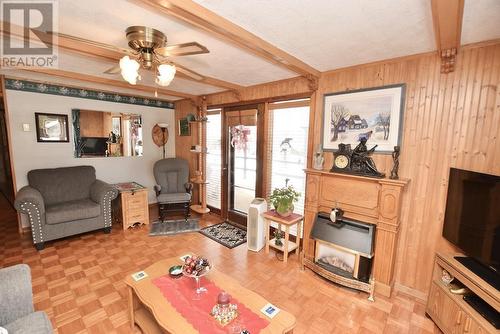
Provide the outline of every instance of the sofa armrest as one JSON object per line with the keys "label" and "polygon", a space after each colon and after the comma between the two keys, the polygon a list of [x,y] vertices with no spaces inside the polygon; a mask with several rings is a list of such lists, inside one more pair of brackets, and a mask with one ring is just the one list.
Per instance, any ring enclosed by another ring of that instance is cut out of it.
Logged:
{"label": "sofa armrest", "polygon": [[107,183],[100,180],[96,180],[92,185],[90,194],[93,201],[100,204],[104,204],[105,200],[110,202],[118,196],[118,190],[113,186]]}
{"label": "sofa armrest", "polygon": [[154,187],[155,193],[157,197],[161,194],[161,186],[159,185],[155,185]]}
{"label": "sofa armrest", "polygon": [[92,185],[90,194],[93,201],[100,204],[102,213],[104,220],[104,224],[103,228],[111,228],[112,222],[111,202],[118,196],[118,190],[113,186],[107,183],[100,180],[96,180]]}
{"label": "sofa armrest", "polygon": [[2,326],[34,312],[32,294],[31,275],[29,266],[25,264],[20,264],[9,267],[0,269],[0,298],[0,326]]}
{"label": "sofa armrest", "polygon": [[44,243],[44,234],[43,227],[45,224],[45,207],[44,200],[40,192],[36,189],[29,186],[25,186],[18,191],[14,204],[14,206],[18,212],[28,215],[28,219],[31,229],[33,241],[34,245]]}
{"label": "sofa armrest", "polygon": [[40,192],[36,189],[30,186],[26,186],[21,188],[16,195],[16,199],[15,200],[14,205],[17,211],[22,212],[20,213],[30,214],[32,204],[38,208],[40,214],[45,214],[45,209],[44,200]]}

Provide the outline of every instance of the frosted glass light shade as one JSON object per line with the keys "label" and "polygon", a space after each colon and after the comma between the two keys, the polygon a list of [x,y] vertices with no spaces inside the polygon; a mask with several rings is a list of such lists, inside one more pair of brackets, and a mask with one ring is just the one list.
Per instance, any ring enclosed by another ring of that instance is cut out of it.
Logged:
{"label": "frosted glass light shade", "polygon": [[176,68],[174,65],[168,64],[163,64],[158,66],[158,75],[156,79],[156,83],[161,86],[167,86],[170,84],[174,77],[176,72]]}
{"label": "frosted glass light shade", "polygon": [[119,65],[121,70],[121,74],[124,80],[125,80],[130,83],[130,84],[135,85],[139,76],[138,70],[139,70],[140,65],[136,60],[132,59],[127,56],[124,56],[124,57],[120,59]]}

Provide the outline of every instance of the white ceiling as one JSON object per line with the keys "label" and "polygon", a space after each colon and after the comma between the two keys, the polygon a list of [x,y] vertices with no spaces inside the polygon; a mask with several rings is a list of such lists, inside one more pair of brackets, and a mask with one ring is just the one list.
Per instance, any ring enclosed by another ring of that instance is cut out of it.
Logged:
{"label": "white ceiling", "polygon": [[194,0],[200,4],[298,58],[317,69],[323,71],[407,55],[435,50],[430,0],[375,0],[318,0],[314,1],[294,0],[262,0],[242,1],[220,0]]}
{"label": "white ceiling", "polygon": [[[430,0],[313,0],[194,0],[200,4],[289,53],[315,68],[322,71],[391,58],[435,50]],[[231,45],[177,19],[169,17],[141,4],[136,0],[59,0],[59,32],[127,48],[124,31],[130,25],[146,25],[163,31],[168,37],[168,43],[173,44],[196,41],[208,47],[210,54],[174,58],[174,61],[204,75],[246,86],[293,77],[297,74]],[[464,44],[500,37],[500,0],[465,0],[462,40]],[[119,75],[111,76],[101,73],[114,63],[59,51],[59,69],[121,80]],[[195,95],[214,93],[226,89],[194,82],[176,77],[168,89]],[[155,86],[151,76],[145,72],[141,84]],[[21,72],[23,77],[30,75],[25,72]]]}
{"label": "white ceiling", "polygon": [[482,41],[500,38],[500,0],[466,0],[464,7],[464,14],[462,26],[462,33],[461,44],[467,44]]}

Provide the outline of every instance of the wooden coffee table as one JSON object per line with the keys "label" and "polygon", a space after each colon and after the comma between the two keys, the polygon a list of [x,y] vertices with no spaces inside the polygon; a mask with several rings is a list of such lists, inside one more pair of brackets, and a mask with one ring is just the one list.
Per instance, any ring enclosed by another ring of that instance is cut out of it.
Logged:
{"label": "wooden coffee table", "polygon": [[[166,299],[158,288],[151,282],[156,278],[168,274],[168,270],[171,266],[181,264],[179,257],[175,257],[160,261],[148,267],[144,270],[148,275],[148,277],[136,282],[129,274],[125,279],[129,292],[129,310],[131,321],[132,331],[135,325],[139,326],[144,333],[164,333],[193,334],[198,332]],[[262,296],[245,288],[232,278],[222,273],[216,269],[212,269],[206,277],[233,296],[255,313],[265,318],[271,323],[260,332],[264,334],[273,334],[292,333],[297,321],[294,316],[286,311],[282,310],[272,319],[265,317],[260,311],[262,307],[268,303]]]}

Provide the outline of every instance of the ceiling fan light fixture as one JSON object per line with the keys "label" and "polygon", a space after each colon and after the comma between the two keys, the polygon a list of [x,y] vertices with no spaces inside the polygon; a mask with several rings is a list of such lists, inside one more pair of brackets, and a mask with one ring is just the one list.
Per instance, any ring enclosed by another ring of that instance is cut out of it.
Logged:
{"label": "ceiling fan light fixture", "polygon": [[176,68],[174,65],[170,64],[162,64],[157,67],[158,74],[156,79],[156,83],[161,86],[167,86],[170,84],[174,77],[176,72]]}
{"label": "ceiling fan light fixture", "polygon": [[120,59],[119,65],[121,70],[121,74],[124,80],[133,85],[137,84],[137,79],[140,78],[138,71],[140,67],[140,65],[136,60],[132,59],[128,56],[124,56],[124,57]]}

